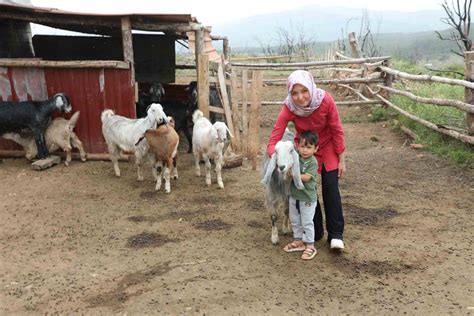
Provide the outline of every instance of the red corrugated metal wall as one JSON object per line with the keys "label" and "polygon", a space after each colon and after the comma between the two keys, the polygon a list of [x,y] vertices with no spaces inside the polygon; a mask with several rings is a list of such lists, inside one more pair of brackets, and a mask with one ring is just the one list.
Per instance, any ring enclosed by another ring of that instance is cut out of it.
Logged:
{"label": "red corrugated metal wall", "polygon": [[[36,91],[43,81],[47,96],[51,96],[59,92],[65,92],[71,99],[73,112],[77,111],[81,112],[75,131],[83,143],[87,152],[92,153],[106,153],[107,149],[102,135],[100,115],[105,108],[113,109],[117,114],[132,118],[136,118],[136,112],[134,100],[134,88],[130,80],[130,73],[129,69],[79,68],[70,69],[60,68],[23,68],[9,67],[6,72],[0,69],[0,77],[9,79],[10,89],[3,87],[0,92],[11,90],[11,95],[7,99],[5,95],[0,95],[3,100],[40,100],[46,98],[33,98],[30,92],[32,86]],[[0,149],[18,149],[19,147],[6,140],[0,140]],[[29,80],[13,80],[17,77],[25,77]],[[30,79],[33,73],[37,74],[34,80]],[[67,114],[64,118],[69,118],[71,114]],[[0,84],[5,84],[2,80]]]}

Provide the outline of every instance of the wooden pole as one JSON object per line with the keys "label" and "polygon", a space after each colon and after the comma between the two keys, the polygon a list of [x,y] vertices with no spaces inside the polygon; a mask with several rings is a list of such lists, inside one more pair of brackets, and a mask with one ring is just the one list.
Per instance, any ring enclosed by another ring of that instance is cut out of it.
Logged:
{"label": "wooden pole", "polygon": [[[448,106],[455,107],[463,111],[474,114],[474,104],[467,103],[457,100],[444,99],[436,98],[431,98],[421,97],[417,96],[412,93],[405,91],[395,89],[380,85],[376,85],[381,89],[397,94],[405,96],[412,100],[416,102],[428,104],[433,104],[443,106]],[[466,92],[468,89],[466,87]]]}
{"label": "wooden pole", "polygon": [[426,81],[437,82],[446,84],[463,86],[469,88],[474,89],[474,82],[470,82],[466,80],[454,79],[447,78],[438,76],[424,75],[415,75],[403,72],[383,66],[381,66],[376,68],[376,70],[388,73],[405,79],[417,81]]}
{"label": "wooden pole", "polygon": [[431,129],[436,131],[447,135],[462,141],[463,142],[469,144],[474,144],[474,136],[466,135],[450,129],[439,126],[416,116],[407,112],[394,104],[388,100],[378,94],[374,95],[390,107],[398,112],[403,115]]}
{"label": "wooden pole", "polygon": [[[466,52],[465,57],[466,66],[465,73],[465,79],[468,81],[474,82],[474,51]],[[474,135],[474,113],[466,113],[466,117],[467,129],[469,135]],[[466,103],[474,105],[474,88],[465,88],[465,101]]]}
{"label": "wooden pole", "polygon": [[122,41],[123,49],[124,61],[130,64],[131,81],[130,84],[133,85],[135,84],[135,80],[134,59],[133,47],[132,34],[131,23],[129,17],[121,17],[121,23]]}
{"label": "wooden pole", "polygon": [[[230,108],[229,101],[225,79],[223,65],[219,63],[218,70],[218,75],[219,85],[222,97],[222,102],[225,113],[226,121],[228,127],[231,133],[231,134],[235,135],[236,134],[232,118],[232,112]],[[235,150],[240,147],[237,141],[237,137],[232,137],[231,140],[232,148]]]}
{"label": "wooden pole", "polygon": [[234,70],[231,74],[231,90],[230,92],[231,96],[232,116],[234,128],[234,136],[236,140],[236,144],[235,151],[240,152],[241,152],[242,148],[242,145],[240,135],[240,119],[238,102],[237,93],[237,70]]}
{"label": "wooden pole", "polygon": [[249,130],[248,115],[248,104],[247,100],[248,98],[247,94],[248,84],[248,72],[246,68],[242,69],[242,123],[243,127],[242,140],[242,151],[244,155],[248,158],[250,158],[249,156],[248,145],[248,138],[249,134],[248,128]]}
{"label": "wooden pole", "polygon": [[359,58],[362,57],[362,54],[356,37],[355,32],[351,32],[350,34],[349,32],[349,41],[351,48],[353,57],[355,58]]}
{"label": "wooden pole", "polygon": [[203,113],[205,117],[209,118],[209,56],[206,54],[200,54],[198,57],[198,61],[197,65],[198,73],[197,79],[198,87],[198,107]]}
{"label": "wooden pole", "polygon": [[252,161],[252,169],[255,170],[257,169],[257,162],[259,147],[260,147],[259,142],[260,116],[260,109],[263,75],[262,71],[254,71],[252,77],[251,104],[251,108],[249,130],[249,137],[250,135],[249,146],[250,158]]}
{"label": "wooden pole", "polygon": [[229,41],[227,37],[226,36],[223,40],[223,50],[224,60],[230,63],[230,52]]}

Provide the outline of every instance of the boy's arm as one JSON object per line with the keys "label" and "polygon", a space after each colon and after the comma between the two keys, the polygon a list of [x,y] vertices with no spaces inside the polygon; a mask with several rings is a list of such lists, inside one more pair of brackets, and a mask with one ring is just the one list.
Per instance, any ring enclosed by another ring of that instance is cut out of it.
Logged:
{"label": "boy's arm", "polygon": [[304,173],[306,174],[301,174],[301,178],[302,182],[306,183],[307,182],[311,181],[314,177],[314,176],[308,173]]}

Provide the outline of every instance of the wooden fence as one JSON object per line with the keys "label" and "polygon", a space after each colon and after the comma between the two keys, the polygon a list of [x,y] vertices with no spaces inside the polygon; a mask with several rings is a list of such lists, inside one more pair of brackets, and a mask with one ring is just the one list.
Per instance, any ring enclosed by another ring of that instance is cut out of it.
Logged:
{"label": "wooden fence", "polygon": [[[381,104],[391,108],[406,117],[431,129],[457,139],[468,144],[474,144],[474,52],[466,52],[466,73],[465,80],[453,79],[428,75],[415,75],[406,73],[390,68],[390,56],[366,58],[352,58],[336,52],[333,60],[327,60],[307,62],[287,63],[246,63],[236,62],[232,63],[232,72],[236,69],[241,72],[254,70],[266,71],[270,70],[291,71],[298,69],[305,69],[313,73],[315,77],[315,83],[328,85],[334,90],[343,92],[342,97],[346,100],[337,102],[339,106],[363,105],[368,104]],[[440,124],[434,124],[407,112],[396,105],[390,99],[390,94],[398,94],[417,102],[439,106],[450,106],[466,112],[467,129],[465,133]],[[423,97],[417,96],[410,92],[392,88],[392,82],[400,79],[416,81],[433,82],[465,87],[465,101]],[[264,85],[286,85],[286,79],[263,79]],[[272,105],[281,104],[281,100],[261,101],[261,105]],[[321,78],[315,71],[325,74],[330,78]]]}

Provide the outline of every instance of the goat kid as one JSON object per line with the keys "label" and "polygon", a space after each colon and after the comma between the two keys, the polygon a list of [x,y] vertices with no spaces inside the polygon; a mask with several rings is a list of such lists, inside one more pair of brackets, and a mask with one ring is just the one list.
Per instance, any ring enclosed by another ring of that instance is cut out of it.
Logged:
{"label": "goat kid", "polygon": [[69,97],[63,93],[58,93],[51,98],[45,101],[33,101],[11,102],[0,102],[0,135],[7,133],[19,133],[25,130],[29,130],[33,132],[34,138],[38,151],[38,158],[42,159],[47,157],[49,154],[44,135],[46,129],[51,119],[52,112],[59,111],[68,113],[72,109]]}
{"label": "goat kid", "polygon": [[211,164],[210,159],[214,159],[216,167],[217,181],[220,188],[224,188],[221,172],[223,163],[223,150],[227,137],[227,131],[233,137],[225,123],[221,122],[217,122],[213,124],[206,118],[200,110],[196,110],[193,114],[193,120],[194,124],[192,141],[193,145],[193,152],[196,171],[196,175],[200,177],[200,168],[199,163],[201,154],[205,162],[206,183],[209,187],[211,184]]}
{"label": "goat kid", "polygon": [[[75,127],[79,118],[80,111],[78,111],[73,114],[69,120],[60,117],[53,119],[46,129],[45,136],[45,140],[49,152],[57,151],[60,148],[66,152],[66,156],[65,165],[68,166],[72,159],[71,154],[72,147],[79,149],[81,160],[86,162],[86,153],[80,140],[73,130]],[[14,141],[23,146],[25,153],[25,157],[29,160],[33,160],[36,156],[38,152],[34,137],[31,133],[5,133],[3,137]]]}
{"label": "goat kid", "polygon": [[[304,189],[304,185],[301,180],[299,160],[299,156],[294,144],[294,134],[286,129],[284,136],[275,146],[275,151],[271,158],[267,156],[264,162],[263,169],[264,175],[261,182],[265,187],[265,207],[270,210],[272,226],[271,240],[273,244],[277,244],[279,240],[277,224],[278,217],[282,213],[282,232],[285,234],[290,232],[291,228],[289,220],[289,194],[291,181],[293,181],[298,189]],[[292,177],[287,176],[291,171]],[[283,206],[283,214],[280,210]]]}
{"label": "goat kid", "polygon": [[137,177],[139,181],[143,181],[142,166],[142,161],[149,149],[147,141],[139,141],[148,129],[156,128],[159,125],[167,123],[167,118],[160,104],[154,103],[149,106],[146,118],[134,119],[127,118],[119,115],[115,115],[113,111],[109,109],[104,110],[101,115],[102,127],[103,135],[105,139],[116,176],[120,177],[121,174],[118,163],[118,158],[122,151],[129,151],[134,153],[135,157],[135,163],[137,167]]}
{"label": "goat kid", "polygon": [[[172,169],[172,177],[178,179],[177,166],[177,154],[179,142],[179,137],[174,127],[174,119],[171,123],[162,125],[155,129],[150,129],[145,132],[145,137],[150,148],[151,154],[153,154],[153,169],[156,182],[155,190],[160,191],[163,177],[165,181],[165,192],[170,194],[171,188],[170,184],[171,172]],[[160,170],[160,172],[157,176],[156,169]]]}

